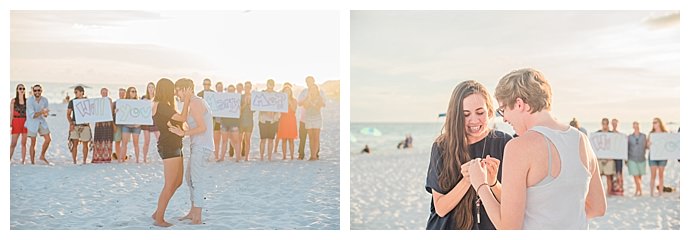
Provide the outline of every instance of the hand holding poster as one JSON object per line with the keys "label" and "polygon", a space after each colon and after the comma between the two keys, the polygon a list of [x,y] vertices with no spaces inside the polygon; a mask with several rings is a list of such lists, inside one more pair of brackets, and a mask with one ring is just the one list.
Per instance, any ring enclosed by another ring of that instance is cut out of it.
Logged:
{"label": "hand holding poster", "polygon": [[112,111],[110,102],[110,98],[94,98],[92,99],[74,99],[73,102],[74,106],[75,120],[77,124],[81,124],[95,122],[103,122],[112,121]]}
{"label": "hand holding poster", "polygon": [[272,93],[266,92],[258,92],[254,91],[251,95],[251,110],[254,111],[277,112],[288,112],[288,107],[287,94],[283,93],[273,92]]}
{"label": "hand holding poster", "polygon": [[212,115],[215,117],[236,118],[240,118],[240,112],[241,94],[235,93],[218,93],[209,91],[204,93],[204,99],[209,105],[211,109]]}
{"label": "hand holding poster", "polygon": [[651,143],[650,148],[650,160],[656,160],[679,159],[680,157],[680,138],[679,134],[675,133],[650,133],[650,140]]}
{"label": "hand holding poster", "polygon": [[621,133],[599,132],[594,132],[589,135],[589,139],[597,158],[602,159],[628,159],[627,141],[627,136]]}
{"label": "hand holding poster", "polygon": [[123,125],[153,125],[152,118],[152,105],[151,101],[147,100],[120,99],[116,101],[116,124]]}

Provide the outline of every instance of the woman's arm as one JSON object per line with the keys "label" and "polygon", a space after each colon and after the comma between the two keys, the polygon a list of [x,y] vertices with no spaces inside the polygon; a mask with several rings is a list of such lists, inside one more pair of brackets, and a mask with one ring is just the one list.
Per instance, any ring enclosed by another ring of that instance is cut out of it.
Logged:
{"label": "woman's arm", "polygon": [[188,116],[189,110],[189,105],[191,97],[191,93],[192,94],[190,89],[185,89],[184,97],[183,102],[184,102],[183,107],[182,113],[181,114],[177,114],[176,110],[171,119],[181,122],[185,122]]}
{"label": "woman's arm", "polygon": [[504,159],[504,166],[502,176],[503,183],[500,204],[487,185],[491,184],[486,182],[486,167],[479,161],[472,161],[470,168],[470,176],[473,187],[477,188],[477,192],[480,197],[490,219],[497,229],[521,229],[524,221],[524,214],[526,203],[526,185],[527,173],[529,169],[529,155],[531,151],[526,151],[529,147],[524,140],[529,136],[525,135],[523,137],[509,141],[505,148]]}
{"label": "woman's arm", "polygon": [[444,217],[455,208],[460,201],[467,192],[471,185],[468,178],[462,178],[451,191],[446,194],[439,193],[432,189],[432,198],[436,213],[441,217]]}
{"label": "woman's arm", "polygon": [[591,175],[591,179],[589,185],[589,190],[587,193],[585,201],[585,211],[588,219],[605,215],[607,204],[601,178],[598,167],[598,161],[590,145],[589,141],[585,141],[586,137],[581,134],[580,141],[580,155],[586,158],[587,167]]}
{"label": "woman's arm", "polygon": [[[11,105],[10,108],[10,123],[11,125],[14,118],[14,105],[15,101],[16,100],[12,99],[10,105]],[[26,101],[25,104],[26,106]]]}

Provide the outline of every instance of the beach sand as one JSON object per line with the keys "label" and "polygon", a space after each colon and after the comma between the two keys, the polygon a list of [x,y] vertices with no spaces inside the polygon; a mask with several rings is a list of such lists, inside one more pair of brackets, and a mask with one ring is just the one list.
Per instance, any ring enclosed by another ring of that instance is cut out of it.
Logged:
{"label": "beach sand", "polygon": [[[387,153],[359,154],[352,154],[350,166],[350,191],[351,199],[350,206],[351,229],[425,229],[430,209],[431,195],[425,191],[426,174],[429,162],[429,154],[430,146],[423,149],[418,148]],[[652,229],[680,229],[680,164],[675,160],[669,162],[665,172],[665,185],[675,187],[677,191],[672,193],[667,193],[659,197],[649,197],[649,168],[642,181],[643,197],[634,197],[634,182],[633,177],[628,175],[626,166],[624,168],[624,178],[625,196],[612,196],[607,198],[608,208],[606,215],[589,221],[589,229],[624,229],[629,230]]]}
{"label": "beach sand", "polygon": [[[208,177],[201,182],[208,192],[202,225],[191,225],[189,220],[181,222],[176,219],[187,213],[191,204],[188,187],[183,183],[171,200],[166,212],[166,220],[175,225],[171,229],[339,229],[340,188],[339,179],[339,106],[335,102],[324,110],[324,127],[321,133],[321,161],[281,161],[282,154],[278,153],[271,162],[258,160],[258,128],[255,129],[250,162],[225,161],[220,163],[207,163],[204,169]],[[48,118],[53,138],[47,157],[56,166],[48,166],[38,161],[36,165],[23,165],[19,163],[19,148],[10,167],[11,182],[10,195],[10,229],[164,229],[153,226],[151,216],[157,205],[158,196],[163,185],[163,167],[153,140],[150,151],[153,161],[147,164],[136,164],[131,160],[125,163],[73,165],[66,141],[67,130],[63,112],[58,111],[57,116]],[[52,105],[50,109],[60,109],[63,105]],[[77,157],[81,160],[81,149]]]}

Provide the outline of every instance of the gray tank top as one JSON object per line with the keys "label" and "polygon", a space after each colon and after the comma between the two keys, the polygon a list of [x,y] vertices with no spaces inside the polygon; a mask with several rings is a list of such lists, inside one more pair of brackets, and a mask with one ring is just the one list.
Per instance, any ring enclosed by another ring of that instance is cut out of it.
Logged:
{"label": "gray tank top", "polygon": [[[529,130],[541,133],[545,138],[548,148],[548,175],[541,181],[535,185],[527,188],[526,197],[526,207],[523,225],[523,229],[588,229],[585,207],[586,196],[588,192],[591,175],[581,162],[579,149],[580,137],[579,131],[572,127],[565,131],[556,130],[541,126],[535,126]],[[551,148],[552,143],[558,152],[561,162],[560,174],[554,178],[551,173],[553,159]]]}
{"label": "gray tank top", "polygon": [[[214,151],[213,134],[213,121],[212,116],[210,111],[210,107],[207,102],[202,99],[197,97],[193,97],[191,101],[200,101],[203,105],[204,109],[201,111],[204,111],[203,118],[206,127],[206,131],[200,134],[190,136],[191,143],[191,147],[196,147],[205,148]],[[195,128],[198,126],[190,112],[187,121],[190,129]]]}

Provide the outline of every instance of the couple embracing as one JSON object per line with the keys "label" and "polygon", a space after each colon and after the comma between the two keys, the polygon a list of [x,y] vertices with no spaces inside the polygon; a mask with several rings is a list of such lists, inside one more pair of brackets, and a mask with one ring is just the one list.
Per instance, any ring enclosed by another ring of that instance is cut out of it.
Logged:
{"label": "couple embracing", "polygon": [[[499,81],[494,94],[500,106],[495,112],[490,95],[485,87],[476,81],[465,81],[456,86],[451,96],[442,133],[433,143],[426,182],[426,191],[432,194],[431,211],[427,224],[428,229],[588,229],[587,219],[604,215],[607,207],[596,158],[587,137],[576,129],[557,121],[551,113],[551,85],[538,70],[521,68],[506,75]],[[493,129],[488,125],[495,114],[502,116],[503,120],[512,126],[519,137],[513,138],[507,134]]]}
{"label": "couple embracing", "polygon": [[[164,78],[158,81],[152,108],[153,122],[160,132],[157,145],[159,154],[163,160],[164,172],[164,185],[159,197],[156,211],[152,215],[155,226],[168,227],[173,225],[165,221],[164,216],[168,204],[172,196],[181,185],[184,171],[182,148],[182,138],[190,135],[190,154],[187,167],[186,178],[190,191],[192,205],[189,213],[179,220],[191,220],[193,224],[201,224],[201,211],[204,206],[204,195],[203,186],[197,182],[201,179],[201,169],[205,161],[209,159],[214,150],[213,137],[213,125],[210,108],[204,100],[194,95],[194,84],[192,80],[184,78],[177,80],[174,84],[171,80]],[[178,113],[175,104],[175,95],[183,101],[182,113]],[[187,123],[187,127],[183,127],[183,123]]]}

